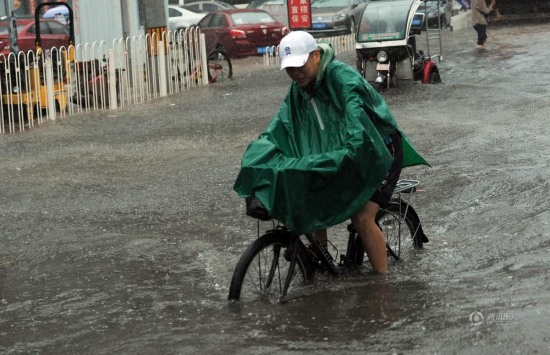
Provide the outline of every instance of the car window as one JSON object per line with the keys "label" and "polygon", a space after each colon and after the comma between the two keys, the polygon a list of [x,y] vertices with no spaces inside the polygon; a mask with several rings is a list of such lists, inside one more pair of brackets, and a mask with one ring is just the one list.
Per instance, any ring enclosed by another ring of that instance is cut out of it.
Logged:
{"label": "car window", "polygon": [[222,8],[214,4],[209,4],[205,3],[204,5],[203,3],[203,11],[208,11],[206,12],[215,11]]}
{"label": "car window", "polygon": [[[0,24],[0,35],[4,35],[8,34],[8,24],[5,22]],[[20,33],[25,26],[26,25],[17,25],[17,33]]]}
{"label": "car window", "polygon": [[350,1],[348,0],[316,0],[311,3],[311,7],[316,8],[339,7],[349,7],[350,5]]}
{"label": "car window", "polygon": [[251,8],[260,8],[265,5],[284,5],[286,4],[286,0],[254,0],[246,7]]}
{"label": "car window", "polygon": [[51,34],[64,35],[69,35],[69,29],[65,26],[63,24],[56,22],[52,21],[47,23]]}
{"label": "car window", "polygon": [[219,27],[226,23],[223,14],[216,13],[212,13],[207,15],[199,22],[198,26],[204,28]]}
{"label": "car window", "polygon": [[209,14],[204,17],[200,22],[199,20],[198,26],[202,28],[206,28],[210,27],[210,23],[212,19],[212,14]]}
{"label": "car window", "polygon": [[221,14],[214,14],[214,15],[210,24],[210,27],[220,27],[225,23],[224,18],[225,17]]}
{"label": "car window", "polygon": [[201,4],[188,4],[190,5],[186,5],[185,8],[191,11],[196,12],[196,13],[201,12],[200,5]]}
{"label": "car window", "polygon": [[[27,32],[33,34],[37,33],[36,32],[36,26],[37,25],[33,24],[28,28]],[[41,29],[42,31],[42,28]]]}
{"label": "car window", "polygon": [[235,13],[231,15],[231,19],[235,25],[241,25],[252,24],[263,23],[273,23],[277,21],[271,16],[267,13],[263,12],[238,12],[240,13]]}
{"label": "car window", "polygon": [[40,32],[42,35],[47,34],[52,34],[52,32],[50,28],[47,23],[43,22],[40,22]]}
{"label": "car window", "polygon": [[181,12],[176,10],[177,9],[171,8],[169,8],[169,17],[178,17],[182,16]]}
{"label": "car window", "polygon": [[224,0],[224,2],[234,6],[236,5],[240,5],[244,7],[250,3],[250,0]]}

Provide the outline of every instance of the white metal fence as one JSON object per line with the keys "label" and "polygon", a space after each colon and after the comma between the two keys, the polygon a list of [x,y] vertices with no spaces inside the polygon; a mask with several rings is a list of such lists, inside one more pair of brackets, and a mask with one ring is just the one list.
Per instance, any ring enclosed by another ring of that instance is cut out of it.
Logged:
{"label": "white metal fence", "polygon": [[[2,109],[0,127],[0,133],[21,131],[42,123],[49,119],[53,120],[80,112],[102,109],[115,109],[148,101],[160,97],[184,91],[190,88],[208,84],[205,43],[199,28],[195,27],[184,31],[166,32],[159,37],[155,34],[117,40],[112,43],[98,42],[50,50],[39,54],[32,52],[13,54],[6,56],[0,55],[0,105]],[[353,35],[320,39],[331,44],[337,53],[354,50]],[[267,66],[280,64],[276,47],[272,47],[263,58],[263,63]]]}
{"label": "white metal fence", "polygon": [[4,55],[0,55],[0,104],[2,108],[0,127],[0,133],[19,131],[30,128],[47,120],[74,114],[80,112],[109,108],[114,109],[144,102],[158,97],[183,91],[195,86],[208,84],[207,75],[203,75],[206,61],[204,40],[199,28],[194,28],[183,31],[165,32],[159,39],[156,34],[122,39],[109,43],[101,42],[43,51]]}

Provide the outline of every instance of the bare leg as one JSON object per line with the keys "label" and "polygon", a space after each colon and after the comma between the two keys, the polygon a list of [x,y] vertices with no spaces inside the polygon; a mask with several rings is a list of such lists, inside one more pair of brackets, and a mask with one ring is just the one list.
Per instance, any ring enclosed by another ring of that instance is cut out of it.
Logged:
{"label": "bare leg", "polygon": [[320,246],[322,246],[326,247],[327,245],[327,232],[326,228],[321,230],[316,231],[313,233],[319,243]]}
{"label": "bare leg", "polygon": [[372,267],[375,272],[380,274],[384,274],[388,273],[386,243],[384,236],[375,222],[376,215],[379,209],[379,205],[375,202],[369,201],[360,211],[351,218],[354,226],[361,237],[364,250],[367,254]]}

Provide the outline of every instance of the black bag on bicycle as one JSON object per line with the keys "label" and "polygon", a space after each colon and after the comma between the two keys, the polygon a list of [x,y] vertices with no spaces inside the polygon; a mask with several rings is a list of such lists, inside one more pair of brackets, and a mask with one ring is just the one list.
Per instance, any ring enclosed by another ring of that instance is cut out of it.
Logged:
{"label": "black bag on bicycle", "polygon": [[260,201],[255,198],[251,197],[249,197],[245,199],[246,205],[246,215],[247,215],[254,218],[259,219],[264,221],[271,220],[271,216],[270,218],[268,211],[265,208]]}

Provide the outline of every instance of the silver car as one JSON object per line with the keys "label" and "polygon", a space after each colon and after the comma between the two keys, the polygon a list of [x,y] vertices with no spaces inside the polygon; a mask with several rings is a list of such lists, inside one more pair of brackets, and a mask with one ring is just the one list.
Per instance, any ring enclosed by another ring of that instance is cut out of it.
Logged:
{"label": "silver car", "polygon": [[[311,0],[311,11],[312,27],[304,30],[310,33],[315,37],[328,37],[355,33],[362,13],[369,0]],[[288,21],[287,0],[253,0],[248,7],[262,9],[268,12],[283,24],[288,25]]]}
{"label": "silver car", "polygon": [[197,13],[207,13],[213,11],[222,11],[220,10],[235,8],[235,6],[224,2],[212,0],[203,0],[199,1],[190,1],[181,7]]}
{"label": "silver car", "polygon": [[422,27],[425,28],[426,26],[426,19],[428,22],[428,27],[435,27],[442,26],[439,28],[445,28],[450,24],[450,20],[452,13],[452,8],[447,0],[426,0],[419,6],[417,12],[425,15],[424,20]]}
{"label": "silver car", "polygon": [[361,16],[368,0],[313,0],[311,3],[312,29],[306,30],[316,37],[325,37],[352,34],[355,33]]}

